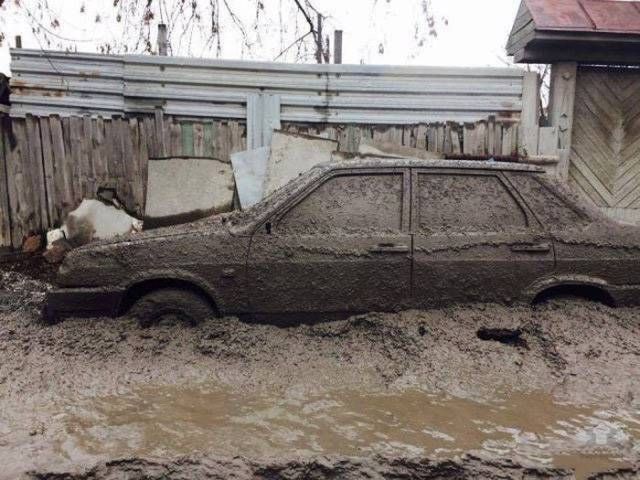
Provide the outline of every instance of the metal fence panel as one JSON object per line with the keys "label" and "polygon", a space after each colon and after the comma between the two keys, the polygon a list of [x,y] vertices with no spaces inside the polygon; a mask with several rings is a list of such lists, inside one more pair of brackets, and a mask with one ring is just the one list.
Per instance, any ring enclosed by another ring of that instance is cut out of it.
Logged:
{"label": "metal fence panel", "polygon": [[473,122],[493,115],[502,118],[518,118],[522,110],[523,70],[508,68],[475,68],[289,64],[131,55],[117,56],[12,49],[11,116],[20,117],[30,114],[42,116],[57,114],[62,116],[81,115],[106,116],[150,113],[160,106],[167,114],[188,118],[246,118],[248,96],[260,93],[280,96],[283,121],[378,124],[410,124],[445,121]]}

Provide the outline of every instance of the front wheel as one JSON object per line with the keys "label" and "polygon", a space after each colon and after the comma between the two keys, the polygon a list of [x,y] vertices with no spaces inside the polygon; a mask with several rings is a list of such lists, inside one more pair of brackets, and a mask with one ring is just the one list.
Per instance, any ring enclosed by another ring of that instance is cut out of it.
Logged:
{"label": "front wheel", "polygon": [[140,326],[145,328],[154,325],[173,325],[180,323],[190,326],[196,326],[208,318],[212,317],[215,313],[209,301],[201,295],[191,291],[173,288],[162,288],[144,295],[136,301],[129,311],[129,315],[137,319]]}

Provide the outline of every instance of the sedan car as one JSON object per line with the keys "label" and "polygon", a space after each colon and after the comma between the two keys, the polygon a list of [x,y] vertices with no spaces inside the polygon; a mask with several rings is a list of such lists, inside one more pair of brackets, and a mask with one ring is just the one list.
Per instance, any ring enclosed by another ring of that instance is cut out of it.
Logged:
{"label": "sedan car", "polygon": [[79,248],[70,253],[59,270],[58,288],[49,293],[44,314],[49,321],[65,316],[117,316],[130,313],[149,325],[171,315],[193,324],[213,315],[234,315],[252,318],[339,314],[421,308],[464,302],[533,302],[553,295],[571,293],[621,306],[640,302],[640,229],[615,224],[589,209],[536,166],[496,162],[361,158],[316,166],[249,210]]}

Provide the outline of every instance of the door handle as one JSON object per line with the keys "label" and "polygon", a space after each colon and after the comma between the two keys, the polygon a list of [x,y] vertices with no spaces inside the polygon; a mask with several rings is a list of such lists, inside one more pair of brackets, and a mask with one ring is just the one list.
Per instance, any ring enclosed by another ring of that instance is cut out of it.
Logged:
{"label": "door handle", "polygon": [[537,244],[519,244],[510,246],[513,252],[521,252],[540,253],[549,252],[551,249],[551,245],[548,243],[541,243]]}
{"label": "door handle", "polygon": [[369,251],[371,253],[398,253],[396,254],[409,253],[409,246],[405,245],[387,244],[380,244],[375,247],[370,248]]}

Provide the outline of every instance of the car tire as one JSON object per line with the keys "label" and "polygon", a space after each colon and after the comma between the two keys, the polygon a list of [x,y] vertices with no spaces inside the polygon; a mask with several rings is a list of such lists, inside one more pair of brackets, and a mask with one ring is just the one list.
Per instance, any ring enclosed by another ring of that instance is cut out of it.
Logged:
{"label": "car tire", "polygon": [[172,288],[163,288],[151,292],[144,295],[135,302],[129,311],[129,315],[137,320],[140,326],[144,328],[165,323],[167,320],[171,324],[178,322],[190,326],[196,326],[205,320],[214,316],[215,312],[209,301],[200,294],[187,290]]}

